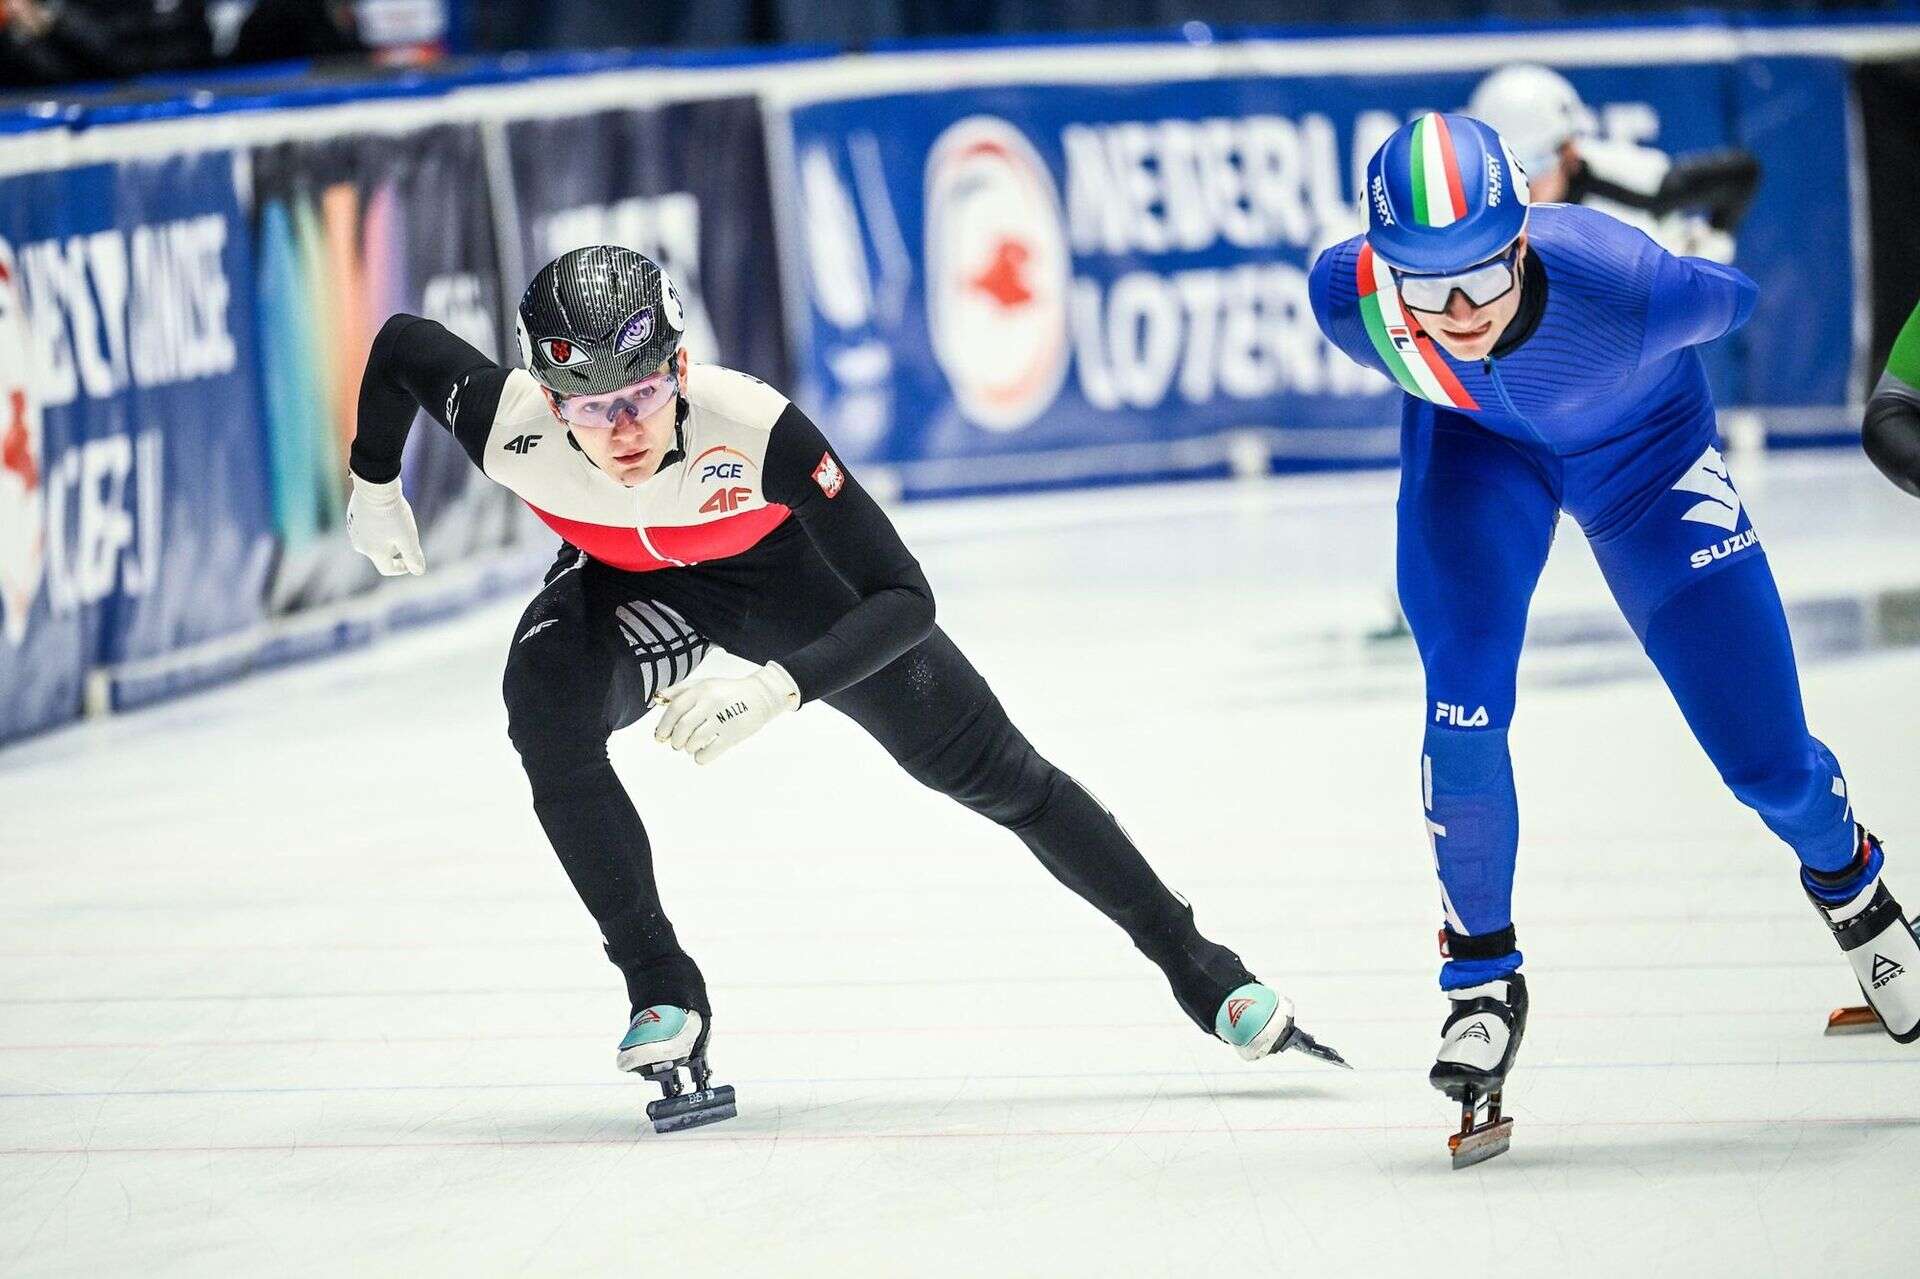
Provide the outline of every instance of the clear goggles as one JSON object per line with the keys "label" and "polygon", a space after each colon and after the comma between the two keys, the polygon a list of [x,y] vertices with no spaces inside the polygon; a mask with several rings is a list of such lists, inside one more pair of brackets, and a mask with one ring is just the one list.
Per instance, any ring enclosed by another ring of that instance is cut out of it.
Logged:
{"label": "clear goggles", "polygon": [[1512,290],[1516,283],[1518,250],[1516,245],[1497,257],[1457,273],[1441,275],[1405,274],[1396,269],[1393,273],[1403,305],[1412,310],[1430,313],[1443,313],[1456,289],[1476,308],[1489,304]]}
{"label": "clear goggles", "polygon": [[664,406],[678,389],[677,372],[670,368],[609,392],[556,398],[556,411],[570,426],[605,429],[615,426],[622,410],[631,411],[636,418],[645,419]]}

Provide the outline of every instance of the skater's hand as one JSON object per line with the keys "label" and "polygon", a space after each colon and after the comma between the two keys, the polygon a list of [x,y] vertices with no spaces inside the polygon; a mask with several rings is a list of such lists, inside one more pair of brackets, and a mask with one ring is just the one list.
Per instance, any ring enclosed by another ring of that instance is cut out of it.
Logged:
{"label": "skater's hand", "polygon": [[352,489],[346,515],[347,537],[352,548],[370,559],[382,575],[422,574],[426,567],[414,516],[402,492],[399,478],[385,483],[372,483],[353,473],[351,477]]}
{"label": "skater's hand", "polygon": [[693,678],[665,690],[654,699],[663,709],[655,730],[656,741],[688,753],[700,764],[708,764],[782,712],[798,708],[801,694],[790,675],[776,663],[769,663],[743,678]]}

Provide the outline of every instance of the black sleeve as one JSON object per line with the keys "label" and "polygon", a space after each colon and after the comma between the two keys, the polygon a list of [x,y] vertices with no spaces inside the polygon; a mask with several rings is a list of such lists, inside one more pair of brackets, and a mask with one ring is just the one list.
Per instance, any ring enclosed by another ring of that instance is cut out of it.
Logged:
{"label": "black sleeve", "polygon": [[787,406],[771,431],[763,471],[767,499],[788,506],[828,563],[862,598],[822,636],[778,660],[798,685],[803,704],[836,693],[886,666],[932,633],[935,616],[934,598],[923,572],[882,509],[846,469],[814,423],[794,405]]}
{"label": "black sleeve", "polygon": [[356,433],[349,460],[353,472],[369,482],[387,482],[398,476],[406,440],[417,410],[423,409],[453,434],[476,464],[481,465],[502,388],[509,372],[435,321],[397,313],[386,322],[373,341],[359,392]]}
{"label": "black sleeve", "polygon": [[1660,215],[1680,208],[1705,210],[1710,225],[1716,230],[1731,231],[1738,225],[1751,203],[1761,174],[1759,160],[1750,152],[1739,149],[1726,149],[1682,156],[1674,162],[1653,199],[1652,211]]}
{"label": "black sleeve", "polygon": [[1870,399],[1863,426],[1863,446],[1872,463],[1894,484],[1911,495],[1920,497],[1920,404],[1901,395],[1880,391]]}

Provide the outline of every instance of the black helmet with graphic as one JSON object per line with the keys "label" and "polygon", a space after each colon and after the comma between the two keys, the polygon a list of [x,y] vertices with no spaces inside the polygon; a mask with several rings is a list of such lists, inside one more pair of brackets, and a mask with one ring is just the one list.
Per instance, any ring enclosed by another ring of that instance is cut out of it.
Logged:
{"label": "black helmet with graphic", "polygon": [[527,371],[539,382],[561,397],[609,392],[647,377],[678,350],[685,328],[684,308],[671,281],[657,264],[639,252],[605,244],[571,251],[550,262],[537,273],[519,304],[516,329]]}

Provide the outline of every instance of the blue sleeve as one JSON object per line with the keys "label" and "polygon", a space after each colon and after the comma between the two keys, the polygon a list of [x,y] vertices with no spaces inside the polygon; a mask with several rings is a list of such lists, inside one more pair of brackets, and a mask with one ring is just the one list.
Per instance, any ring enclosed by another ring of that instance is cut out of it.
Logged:
{"label": "blue sleeve", "polygon": [[1327,339],[1350,359],[1361,366],[1385,372],[1373,348],[1360,312],[1358,286],[1355,275],[1361,238],[1356,237],[1321,252],[1311,269],[1308,281],[1309,302],[1318,326]]}
{"label": "blue sleeve", "polygon": [[1738,269],[1697,258],[1674,256],[1661,251],[1650,284],[1642,346],[1642,362],[1650,362],[1686,347],[1713,341],[1742,326],[1751,315],[1759,295],[1756,283]]}
{"label": "blue sleeve", "polygon": [[1331,286],[1334,259],[1337,253],[1337,246],[1323,251],[1316,259],[1310,271],[1308,283],[1310,306],[1319,327],[1328,340],[1338,346],[1339,339],[1334,330],[1331,318],[1332,307]]}

